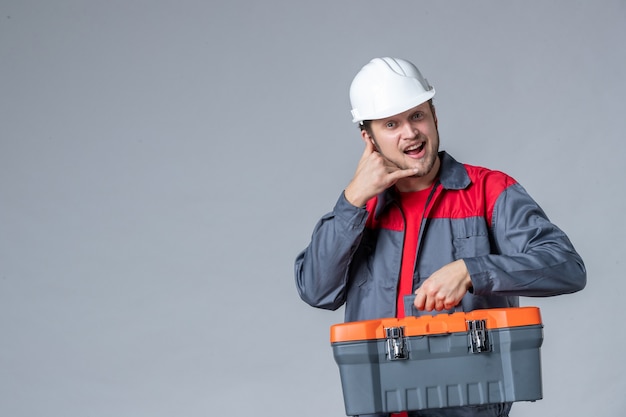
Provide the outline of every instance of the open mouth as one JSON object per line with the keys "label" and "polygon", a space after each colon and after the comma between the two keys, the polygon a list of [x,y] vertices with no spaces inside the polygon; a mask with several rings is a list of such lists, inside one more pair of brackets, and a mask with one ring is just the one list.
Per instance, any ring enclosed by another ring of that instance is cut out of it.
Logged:
{"label": "open mouth", "polygon": [[424,150],[425,146],[425,142],[421,142],[421,143],[413,145],[404,150],[404,153],[408,155],[417,155],[419,154]]}

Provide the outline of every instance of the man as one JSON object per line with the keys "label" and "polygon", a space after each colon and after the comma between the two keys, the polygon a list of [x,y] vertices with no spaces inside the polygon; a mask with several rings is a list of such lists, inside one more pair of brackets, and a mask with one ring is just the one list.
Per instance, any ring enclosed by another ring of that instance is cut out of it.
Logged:
{"label": "man", "polygon": [[[432,101],[435,91],[412,63],[401,59],[377,58],[364,66],[354,79],[350,88],[353,122],[359,123],[365,148],[353,178],[339,198],[332,212],[322,217],[315,228],[309,246],[298,255],[295,264],[296,285],[301,298],[312,306],[334,310],[345,304],[345,320],[352,321],[450,311],[471,311],[476,309],[520,306],[518,296],[551,296],[579,291],[586,285],[586,271],[582,260],[565,234],[550,221],[539,206],[516,181],[504,173],[459,163],[446,153],[439,151],[438,118]],[[460,407],[409,413],[410,416],[507,416],[512,404],[495,404],[479,407]]]}

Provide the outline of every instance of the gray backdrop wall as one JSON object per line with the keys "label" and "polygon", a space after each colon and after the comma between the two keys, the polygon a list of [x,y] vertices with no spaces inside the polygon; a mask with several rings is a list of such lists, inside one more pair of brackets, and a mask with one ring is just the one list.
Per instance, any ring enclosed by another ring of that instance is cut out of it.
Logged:
{"label": "gray backdrop wall", "polygon": [[504,170],[521,182],[573,241],[588,266],[589,287],[577,294],[548,299],[522,299],[522,304],[541,306],[545,327],[543,354],[544,400],[516,405],[511,416],[617,416],[626,413],[623,311],[625,237],[624,98],[626,94],[626,4],[625,0],[583,1],[293,1],[44,1],[0,0],[0,415],[13,417],[208,416],[344,416],[339,377],[329,345],[329,326],[342,320],[342,313],[316,310],[299,301],[293,281],[293,258],[307,243],[316,219],[329,210],[351,177],[363,148],[356,128],[350,123],[348,85],[359,68],[375,56],[399,56],[415,61],[435,88],[443,148],[463,162]]}

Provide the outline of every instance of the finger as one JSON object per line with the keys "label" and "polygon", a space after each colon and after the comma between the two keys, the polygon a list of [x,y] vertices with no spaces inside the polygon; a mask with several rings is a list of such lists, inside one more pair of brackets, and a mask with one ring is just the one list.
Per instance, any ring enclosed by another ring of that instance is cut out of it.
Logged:
{"label": "finger", "polygon": [[372,153],[373,152],[377,151],[377,148],[375,144],[373,139],[369,138],[366,141],[365,139],[366,144],[366,148],[370,149]]}
{"label": "finger", "polygon": [[444,305],[444,309],[446,310],[450,310],[455,308],[458,304],[459,303],[450,302],[446,302]]}
{"label": "finger", "polygon": [[418,169],[416,168],[410,168],[408,169],[398,169],[390,173],[389,178],[394,181],[396,181],[400,179],[412,176],[418,173]]}
{"label": "finger", "polygon": [[418,290],[418,291],[415,292],[416,296],[414,301],[414,305],[417,310],[424,310],[424,306],[426,299],[426,298],[422,292]]}
{"label": "finger", "polygon": [[445,300],[437,300],[435,304],[435,310],[440,311],[446,310],[447,309]]}
{"label": "finger", "polygon": [[424,305],[424,310],[427,311],[433,311],[435,308],[435,301],[433,297],[427,297],[425,302]]}
{"label": "finger", "polygon": [[369,154],[373,153],[377,151],[377,149],[375,145],[373,140],[370,138],[368,138],[364,140],[366,146],[365,147],[365,153]]}
{"label": "finger", "polygon": [[372,155],[375,151],[374,145],[369,140],[365,140],[365,147],[360,159],[360,163],[361,163],[367,159],[368,159],[370,155]]}

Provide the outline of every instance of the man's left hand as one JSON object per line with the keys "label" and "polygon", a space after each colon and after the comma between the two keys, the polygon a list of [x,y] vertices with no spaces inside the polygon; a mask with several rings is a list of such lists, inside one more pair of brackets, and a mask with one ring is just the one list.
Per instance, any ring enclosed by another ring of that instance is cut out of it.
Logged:
{"label": "man's left hand", "polygon": [[439,311],[452,309],[459,304],[464,296],[471,287],[472,283],[464,261],[460,259],[448,264],[434,272],[415,292],[416,297],[414,303],[415,307],[419,310],[423,310],[430,311],[434,310]]}

